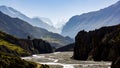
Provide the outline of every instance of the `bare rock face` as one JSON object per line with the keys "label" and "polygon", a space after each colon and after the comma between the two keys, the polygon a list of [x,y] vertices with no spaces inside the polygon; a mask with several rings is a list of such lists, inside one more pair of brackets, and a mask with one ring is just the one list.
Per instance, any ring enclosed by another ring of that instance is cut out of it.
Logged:
{"label": "bare rock face", "polygon": [[120,42],[119,43],[120,39],[120,25],[115,25],[117,26],[105,27],[101,28],[97,30],[88,32],[84,31],[80,31],[76,37],[75,40],[74,55],[74,59],[81,60],[92,60],[99,61],[103,60],[106,61],[110,61],[114,60],[118,57],[120,56],[120,44],[119,46]]}
{"label": "bare rock face", "polygon": [[111,68],[120,68],[120,57],[117,58],[117,59],[112,62]]}
{"label": "bare rock face", "polygon": [[75,41],[74,54],[74,58],[80,60],[86,60],[88,56],[88,54],[90,50],[90,46],[87,44],[91,43],[89,41],[89,37],[87,37],[87,32],[83,31],[81,31],[78,35],[75,40],[77,41]]}
{"label": "bare rock face", "polygon": [[28,51],[29,53],[34,54],[47,53],[52,53],[53,51],[51,45],[45,41],[44,41],[40,39],[35,39],[31,40],[25,39],[22,39],[18,40],[18,45],[20,45],[20,47]]}
{"label": "bare rock face", "polygon": [[49,53],[53,52],[52,49],[51,45],[48,43],[40,39],[35,39],[33,40],[32,40],[34,48],[38,50],[39,53]]}

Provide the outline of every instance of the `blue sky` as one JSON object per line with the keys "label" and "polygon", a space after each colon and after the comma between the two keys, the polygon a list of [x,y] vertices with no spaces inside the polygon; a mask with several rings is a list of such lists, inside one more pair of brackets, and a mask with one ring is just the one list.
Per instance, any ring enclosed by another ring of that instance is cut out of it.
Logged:
{"label": "blue sky", "polygon": [[59,22],[63,20],[67,21],[70,18],[75,15],[79,15],[83,13],[86,13],[91,11],[95,11],[106,7],[110,5],[115,3],[116,2],[120,0],[0,0],[0,5],[5,5],[11,7],[12,7],[23,13],[29,17],[46,17],[52,20],[54,24],[62,25],[61,24],[63,23]]}

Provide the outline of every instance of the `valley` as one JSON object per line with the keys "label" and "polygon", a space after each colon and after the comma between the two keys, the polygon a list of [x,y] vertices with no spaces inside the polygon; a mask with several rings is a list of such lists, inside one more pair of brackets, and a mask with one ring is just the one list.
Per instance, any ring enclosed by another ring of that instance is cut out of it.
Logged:
{"label": "valley", "polygon": [[32,61],[42,64],[46,64],[50,66],[50,68],[110,68],[111,62],[107,62],[99,61],[101,62],[89,61],[80,61],[72,59],[73,53],[74,52],[53,52],[55,53],[45,54],[37,54],[30,56],[26,57],[22,57],[20,58],[24,59],[28,61]]}
{"label": "valley", "polygon": [[[24,5],[23,8],[20,12],[19,10],[20,6],[18,7],[15,6],[16,3],[11,3],[9,4],[14,4],[14,6],[8,5],[0,5],[0,68],[120,68],[120,0],[119,1],[107,7],[102,8],[104,9],[99,8],[99,10],[95,11],[90,11],[86,13],[82,13],[83,14],[79,15],[80,13],[76,13],[71,16],[69,16],[69,19],[64,21],[65,18],[66,20],[67,14],[62,13],[61,11],[55,12],[56,13],[51,12],[51,6],[48,11],[48,7],[49,6],[45,7],[41,6],[38,10],[38,6],[35,9],[35,5],[30,4],[28,8],[32,9],[32,11],[25,13],[27,12],[23,12],[27,10]],[[63,5],[51,4],[55,6],[57,5],[58,7],[54,7],[54,10],[62,6],[68,8],[66,7],[67,3],[71,2],[70,4],[71,6],[73,2],[69,0],[69,2],[67,2]],[[44,8],[43,10],[47,8],[47,13],[46,13],[42,15],[47,15],[46,17],[42,17],[41,12],[42,14],[42,8]],[[41,1],[45,1],[44,0],[34,1],[35,2],[41,3]],[[83,2],[78,0],[73,0],[77,3],[76,1]],[[72,14],[70,13],[67,11],[68,15]],[[29,17],[29,13],[32,14],[32,17],[30,15]],[[61,17],[63,17],[63,23],[62,21],[61,23],[62,19]],[[29,0],[29,2],[33,1],[34,0]],[[57,22],[57,21],[60,18],[61,20]],[[53,14],[49,17],[49,14]],[[39,15],[35,17],[33,17],[35,15]],[[42,5],[44,4],[39,4],[39,6]],[[17,1],[15,2],[19,2],[17,4],[21,2]],[[51,3],[53,2],[49,2],[47,3]],[[65,11],[68,9],[64,9]],[[57,16],[56,18],[53,16]],[[63,2],[60,3],[63,4]],[[57,1],[59,0],[54,0]],[[78,8],[80,7],[79,5]],[[81,7],[84,8],[86,7]]]}

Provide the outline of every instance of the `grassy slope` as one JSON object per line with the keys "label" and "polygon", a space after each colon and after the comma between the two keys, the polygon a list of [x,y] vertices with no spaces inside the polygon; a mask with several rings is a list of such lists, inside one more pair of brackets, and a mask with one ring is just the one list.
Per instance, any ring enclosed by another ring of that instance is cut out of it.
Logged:
{"label": "grassy slope", "polygon": [[49,66],[45,65],[36,64],[36,63],[28,61],[22,60],[21,58],[11,55],[9,55],[5,53],[0,52],[0,68],[49,68]]}
{"label": "grassy slope", "polygon": [[[0,51],[0,68],[49,68],[49,66],[45,65],[38,64],[33,62],[23,60],[20,58],[16,56],[13,55],[15,54],[8,54],[4,52],[1,52],[1,49]],[[12,51],[14,51],[20,55],[24,54],[28,54],[28,52],[19,46],[15,44],[12,44],[11,41],[13,42],[15,39],[17,42],[17,38],[14,37],[10,35],[3,32],[0,32],[0,47],[4,46],[8,49]]]}
{"label": "grassy slope", "polygon": [[[15,44],[10,43],[10,41],[6,40],[7,38],[11,40],[11,42],[13,38],[14,39],[18,39],[14,37],[5,33],[1,32],[0,33],[0,46],[4,46],[8,49],[12,51],[14,51],[18,54],[21,55],[28,54],[28,52],[19,46]],[[11,38],[12,38],[12,39],[11,39]]]}

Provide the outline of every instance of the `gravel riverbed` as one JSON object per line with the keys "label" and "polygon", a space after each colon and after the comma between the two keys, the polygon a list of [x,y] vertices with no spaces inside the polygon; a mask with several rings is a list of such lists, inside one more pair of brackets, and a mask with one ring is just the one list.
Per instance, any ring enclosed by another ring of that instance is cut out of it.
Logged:
{"label": "gravel riverbed", "polygon": [[28,61],[32,61],[42,64],[46,64],[50,66],[52,68],[110,68],[111,62],[106,62],[100,61],[102,62],[88,61],[80,61],[72,59],[70,58],[73,56],[73,52],[54,52],[56,53],[44,54],[38,54],[26,57],[22,57],[20,58],[24,59]]}

